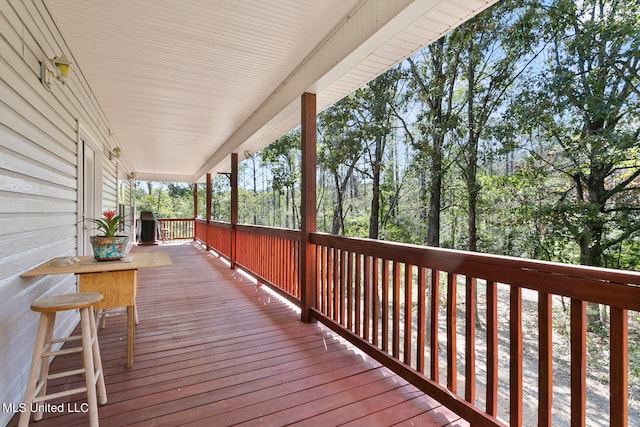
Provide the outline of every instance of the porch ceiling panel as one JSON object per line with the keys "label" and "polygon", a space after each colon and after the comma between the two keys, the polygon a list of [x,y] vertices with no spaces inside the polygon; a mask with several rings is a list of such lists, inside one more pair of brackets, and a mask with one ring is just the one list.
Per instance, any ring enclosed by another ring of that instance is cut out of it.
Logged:
{"label": "porch ceiling panel", "polygon": [[114,145],[122,147],[123,159],[141,179],[195,181],[208,172],[227,169],[229,153],[255,152],[299,124],[299,97],[304,90],[317,93],[319,111],[330,105],[497,0],[291,0],[271,1],[249,0],[82,0],[43,0],[67,43],[76,72],[85,78],[109,122]]}

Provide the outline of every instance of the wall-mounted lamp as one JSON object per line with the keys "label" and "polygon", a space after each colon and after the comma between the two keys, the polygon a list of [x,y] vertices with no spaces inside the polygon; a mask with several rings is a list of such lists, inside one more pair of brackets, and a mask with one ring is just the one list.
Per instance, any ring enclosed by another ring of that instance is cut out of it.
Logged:
{"label": "wall-mounted lamp", "polygon": [[43,61],[41,64],[41,82],[47,87],[49,88],[54,78],[64,84],[67,80],[71,72],[71,64],[64,55],[61,56],[56,56],[52,61],[54,70],[52,71],[49,67],[48,61]]}
{"label": "wall-mounted lamp", "polygon": [[135,180],[135,172],[131,172],[130,174],[127,174],[127,180]]}
{"label": "wall-mounted lamp", "polygon": [[109,160],[117,159],[120,157],[122,150],[118,147],[116,147],[112,149],[114,150],[109,151],[108,154]]}

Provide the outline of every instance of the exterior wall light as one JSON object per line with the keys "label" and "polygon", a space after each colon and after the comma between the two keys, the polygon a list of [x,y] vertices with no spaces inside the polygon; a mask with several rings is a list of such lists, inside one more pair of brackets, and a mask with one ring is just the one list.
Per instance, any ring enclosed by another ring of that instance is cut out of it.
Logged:
{"label": "exterior wall light", "polygon": [[119,147],[115,147],[114,149],[108,152],[108,154],[109,160],[118,159],[120,156],[122,151]]}
{"label": "exterior wall light", "polygon": [[72,66],[71,64],[64,55],[61,56],[56,56],[52,61],[54,72],[49,67],[48,61],[43,61],[41,64],[41,82],[49,89],[54,78],[64,84],[70,75]]}
{"label": "exterior wall light", "polygon": [[68,78],[71,72],[71,64],[64,55],[60,56],[61,57],[56,56],[53,60],[54,65],[57,71],[57,78],[60,82],[64,84]]}

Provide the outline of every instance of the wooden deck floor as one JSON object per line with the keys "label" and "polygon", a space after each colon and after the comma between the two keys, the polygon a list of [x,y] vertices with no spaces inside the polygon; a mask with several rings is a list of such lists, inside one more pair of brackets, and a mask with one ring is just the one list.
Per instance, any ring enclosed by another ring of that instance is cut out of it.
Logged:
{"label": "wooden deck floor", "polygon": [[[124,315],[108,318],[106,328],[99,333],[109,403],[98,408],[102,426],[162,426],[195,425],[209,426],[252,425],[280,426],[289,425],[331,426],[338,425],[387,426],[424,426],[469,425],[465,421],[376,362],[359,355],[320,326],[301,323],[298,314],[238,272],[230,270],[224,263],[191,243],[137,248],[133,251],[168,251],[174,266],[140,270],[138,304],[140,321],[137,327],[133,368],[126,369],[126,331]],[[60,414],[47,412],[39,427],[87,425],[87,414],[66,411]],[[52,372],[60,370],[70,362],[77,363],[70,355],[53,361]],[[69,378],[50,382],[50,390],[70,388]],[[67,408],[80,408],[85,396],[79,395]],[[17,415],[9,425],[17,425]]]}

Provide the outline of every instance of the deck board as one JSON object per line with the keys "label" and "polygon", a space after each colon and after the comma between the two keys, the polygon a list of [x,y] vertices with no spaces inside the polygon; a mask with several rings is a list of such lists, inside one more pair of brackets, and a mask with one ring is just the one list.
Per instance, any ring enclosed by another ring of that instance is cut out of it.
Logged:
{"label": "deck board", "polygon": [[[109,426],[246,425],[378,426],[395,425],[468,425],[456,415],[378,363],[357,353],[319,324],[303,324],[296,312],[239,272],[230,270],[228,266],[193,243],[133,248],[137,252],[160,250],[169,251],[173,266],[140,270],[137,305],[141,322],[137,325],[133,368],[126,369],[126,315],[108,317],[106,328],[98,331],[109,403],[99,408],[101,424]],[[87,423],[87,414],[64,412],[60,414],[47,413],[38,426],[81,426]],[[69,388],[84,379],[79,377],[50,381],[50,391]],[[78,363],[71,356],[54,360],[51,370],[55,372]],[[67,402],[78,405],[85,401],[82,395],[52,402]],[[17,415],[8,425],[17,425]]]}

